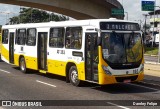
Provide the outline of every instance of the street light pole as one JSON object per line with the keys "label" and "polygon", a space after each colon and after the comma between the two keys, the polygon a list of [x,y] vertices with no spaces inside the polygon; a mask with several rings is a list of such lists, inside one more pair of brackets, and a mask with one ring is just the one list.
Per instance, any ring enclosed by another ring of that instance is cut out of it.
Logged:
{"label": "street light pole", "polygon": [[[147,15],[145,15],[145,19],[144,32],[144,37],[145,39],[146,33],[146,23]],[[146,40],[144,40],[144,41],[145,41]]]}
{"label": "street light pole", "polygon": [[146,35],[146,21],[148,14],[142,14],[145,16],[145,20],[144,29],[144,41],[146,44],[145,40],[146,41],[145,39]]}
{"label": "street light pole", "polygon": [[158,57],[158,63],[160,63],[160,28],[159,30],[159,44]]}
{"label": "street light pole", "polygon": [[[160,31],[159,33],[159,44],[158,57],[158,63],[160,63]],[[160,6],[155,6],[154,4],[154,15],[153,28],[153,38],[154,36],[154,27],[155,25],[154,26],[155,22],[155,7],[159,7],[160,9]],[[153,46],[153,39],[152,41],[152,48]],[[155,0],[155,4],[156,4],[156,0]]]}
{"label": "street light pole", "polygon": [[126,13],[127,17],[126,18],[128,21],[128,12],[123,12]]}
{"label": "street light pole", "polygon": [[153,25],[152,38],[152,48],[153,46],[153,42],[155,38],[154,36],[154,32],[155,20],[155,4],[154,6],[154,16]]}
{"label": "street light pole", "polygon": [[156,6],[156,0],[155,0],[154,7],[154,18],[153,23],[153,27],[152,38],[153,36],[152,43],[152,48],[153,46],[153,41],[155,40],[154,33],[155,20],[155,8],[158,7],[160,8],[160,6]]}

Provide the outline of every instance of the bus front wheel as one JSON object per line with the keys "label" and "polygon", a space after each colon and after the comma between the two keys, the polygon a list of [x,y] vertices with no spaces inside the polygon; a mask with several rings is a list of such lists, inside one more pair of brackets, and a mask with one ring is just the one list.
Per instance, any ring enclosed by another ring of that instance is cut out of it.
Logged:
{"label": "bus front wheel", "polygon": [[80,82],[81,82],[78,78],[78,72],[76,66],[72,66],[69,71],[69,79],[71,84],[75,86],[80,86]]}
{"label": "bus front wheel", "polygon": [[19,66],[21,71],[24,73],[26,73],[27,69],[26,70],[26,65],[24,57],[20,58]]}

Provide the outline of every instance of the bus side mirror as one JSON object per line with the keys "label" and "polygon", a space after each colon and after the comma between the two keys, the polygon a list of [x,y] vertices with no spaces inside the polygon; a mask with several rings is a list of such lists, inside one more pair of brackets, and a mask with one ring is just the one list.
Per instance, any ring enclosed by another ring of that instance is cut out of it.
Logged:
{"label": "bus side mirror", "polygon": [[97,44],[98,46],[101,45],[102,39],[101,37],[98,37]]}

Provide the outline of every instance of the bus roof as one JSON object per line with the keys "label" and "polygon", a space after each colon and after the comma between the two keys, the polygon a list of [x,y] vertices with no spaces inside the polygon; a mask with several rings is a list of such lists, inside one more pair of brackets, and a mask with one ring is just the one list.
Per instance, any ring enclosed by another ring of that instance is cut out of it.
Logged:
{"label": "bus roof", "polygon": [[64,21],[57,21],[59,22],[52,21],[48,22],[36,23],[30,23],[22,24],[8,25],[4,25],[3,24],[2,29],[8,29],[23,28],[35,28],[40,27],[38,28],[45,27],[50,27],[55,26],[59,27],[68,26],[91,26],[89,25],[98,27],[99,26],[99,22],[125,22],[138,23],[136,22],[126,20],[122,20],[114,18],[109,18],[111,19],[96,19],[80,20]]}

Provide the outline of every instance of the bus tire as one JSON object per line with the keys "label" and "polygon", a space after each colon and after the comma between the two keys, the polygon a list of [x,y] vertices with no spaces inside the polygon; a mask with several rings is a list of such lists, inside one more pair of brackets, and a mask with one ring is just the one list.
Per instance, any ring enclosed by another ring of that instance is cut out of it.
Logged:
{"label": "bus tire", "polygon": [[20,60],[19,64],[20,70],[24,73],[28,72],[27,71],[26,67],[26,63],[24,57],[21,57]]}
{"label": "bus tire", "polygon": [[80,86],[80,82],[81,82],[78,78],[78,72],[76,66],[71,66],[71,68],[69,70],[69,79],[71,84],[75,86]]}

